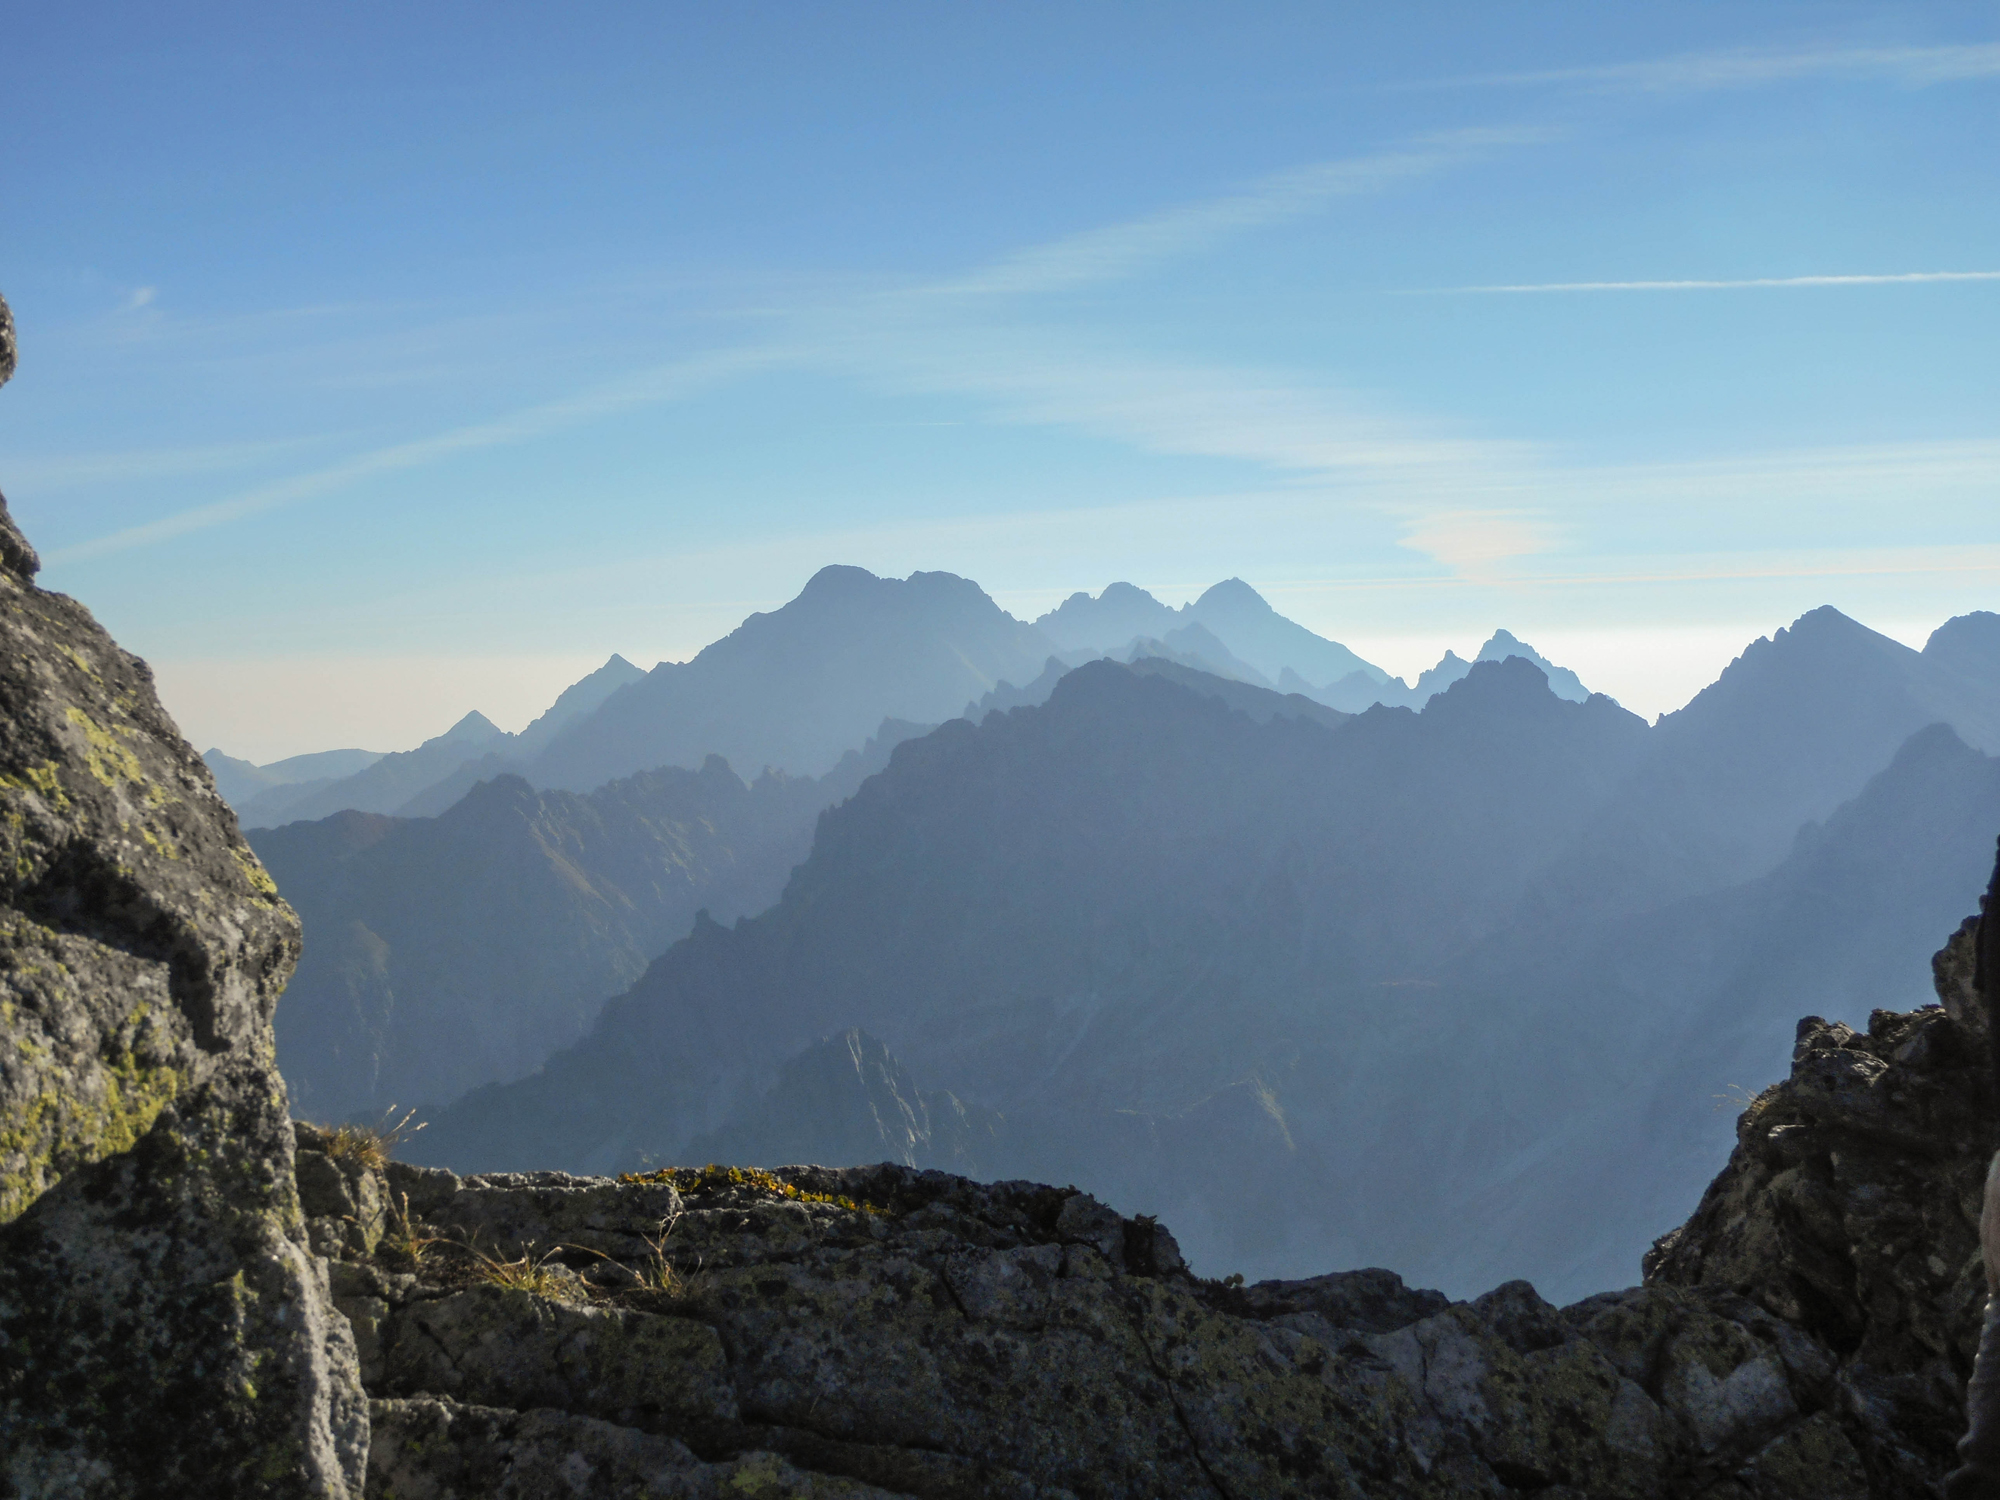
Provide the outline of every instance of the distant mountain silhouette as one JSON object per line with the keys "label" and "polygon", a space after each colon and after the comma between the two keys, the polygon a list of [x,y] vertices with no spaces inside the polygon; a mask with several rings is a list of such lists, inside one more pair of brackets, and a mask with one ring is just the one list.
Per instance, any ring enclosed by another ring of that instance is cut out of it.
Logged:
{"label": "distant mountain silhouette", "polygon": [[1195,670],[1269,690],[1274,686],[1270,679],[1230,651],[1220,639],[1199,623],[1189,623],[1169,632],[1164,636],[1135,639],[1116,652],[1108,653],[1113,659],[1129,664],[1144,657],[1167,660]]}
{"label": "distant mountain silhouette", "polygon": [[[1215,670],[1266,686],[1275,685],[1287,670],[1306,683],[1328,682],[1357,671],[1371,683],[1385,681],[1388,675],[1347,649],[1276,613],[1252,587],[1240,579],[1229,579],[1206,590],[1197,601],[1176,610],[1129,583],[1112,583],[1096,599],[1081,591],[1035,622],[1064,651],[1091,650],[1129,661],[1132,644],[1155,640],[1164,643],[1168,654],[1198,665],[1197,659],[1212,655]],[[1179,633],[1197,626],[1227,654],[1206,653]]]}
{"label": "distant mountain silhouette", "polygon": [[1005,681],[1027,683],[1039,674],[1055,646],[1043,633],[1006,615],[976,584],[947,573],[917,573],[904,580],[884,579],[854,567],[828,567],[816,574],[797,598],[774,612],[756,615],[685,663],[663,665],[611,695],[596,711],[563,730],[525,770],[534,784],[584,790],[643,767],[696,764],[713,752],[752,773],[770,765],[794,774],[819,775],[833,766],[844,752],[861,744],[884,718],[936,723]]}
{"label": "distant mountain silhouette", "polygon": [[686,932],[700,907],[731,917],[768,907],[806,851],[820,808],[851,793],[901,739],[927,726],[885,722],[878,737],[819,781],[772,775],[746,787],[717,756],[698,771],[670,768],[616,781],[588,795],[537,791],[513,774],[484,782],[437,818],[400,819],[351,811],[250,834],[251,842],[304,922],[305,953],[277,1022],[280,1062],[301,1113],[334,1120],[390,1105],[443,1104],[474,1085],[523,1074],[582,1033],[605,998],[628,985],[654,956]]}
{"label": "distant mountain silhouette", "polygon": [[273,826],[290,821],[319,819],[342,809],[423,817],[437,814],[455,803],[477,782],[520,767],[547,746],[564,727],[591,712],[620,687],[646,675],[615,653],[604,665],[568,687],[546,711],[517,736],[500,730],[477,711],[467,714],[449,730],[411,751],[388,755],[343,751],[298,757],[280,764],[292,767],[314,766],[316,779],[254,791],[240,799],[218,783],[245,827]]}
{"label": "distant mountain silhouette", "polygon": [[383,754],[354,748],[304,754],[261,765],[227,755],[218,748],[212,748],[203,755],[225,800],[239,808],[254,796],[280,788],[290,788],[297,796],[363,770]]}
{"label": "distant mountain silhouette", "polygon": [[608,1009],[592,1035],[521,1085],[477,1091],[436,1123],[424,1150],[472,1165],[505,1165],[505,1139],[536,1140],[542,1159],[609,1167],[642,1150],[671,1154],[720,1124],[735,1102],[771,1085],[775,1063],[819,1035],[857,1025],[880,1037],[923,1080],[1011,1117],[1095,1105],[1175,1115],[1239,1081],[1272,1041],[1252,1021],[1309,989],[1367,987],[1407,972],[1413,957],[1481,934],[1503,917],[1526,879],[1643,753],[1647,726],[1600,697],[1580,706],[1554,699],[1537,669],[1519,660],[1483,665],[1422,716],[1386,709],[1330,727],[1306,717],[1312,704],[1259,721],[1221,700],[1257,690],[1213,679],[1191,689],[1171,663],[1087,664],[1061,679],[1046,705],[955,723],[898,747],[889,768],[828,816],[778,907],[731,930],[701,926]]}
{"label": "distant mountain silhouette", "polygon": [[1933,636],[1938,655],[1921,654],[1824,606],[1750,646],[1682,710],[1662,717],[1647,760],[1539,885],[1540,898],[1553,905],[1632,909],[1753,879],[1783,859],[1800,825],[1825,818],[1883,768],[1909,735],[1934,722],[1948,723],[1973,747],[2000,750],[2000,633],[1954,622]]}
{"label": "distant mountain silhouette", "polygon": [[238,807],[239,821],[247,827],[272,826],[279,822],[317,819],[344,810],[378,813],[395,813],[408,799],[490,749],[504,745],[512,738],[477,711],[469,712],[443,734],[426,741],[414,750],[383,755],[356,773],[324,784],[293,789],[282,787],[256,794]]}
{"label": "distant mountain silhouette", "polygon": [[1331,682],[1314,696],[1343,711],[1360,713],[1375,703],[1421,709],[1430,699],[1467,675],[1475,661],[1496,661],[1517,657],[1530,661],[1543,672],[1556,696],[1581,703],[1591,695],[1574,672],[1552,663],[1506,630],[1497,630],[1469,663],[1448,649],[1436,665],[1420,674],[1414,686],[1405,684],[1401,678],[1383,678],[1356,671]]}
{"label": "distant mountain silhouette", "polygon": [[[2000,766],[1939,726],[1884,744],[1879,720],[1910,663],[1829,610],[1754,648],[1683,727],[1647,725],[1601,696],[1569,703],[1521,656],[1479,663],[1419,713],[1382,707],[1328,724],[1266,709],[1296,701],[1160,661],[1088,663],[1056,681],[1046,703],[954,722],[897,748],[887,768],[826,816],[777,907],[734,925],[700,924],[607,1007],[592,1031],[528,1079],[471,1092],[420,1139],[424,1157],[476,1169],[551,1162],[596,1170],[697,1155],[716,1139],[752,1141],[763,1117],[788,1119],[782,1154],[821,1157],[780,1085],[786,1063],[853,1027],[881,1041],[897,1099],[938,1093],[1000,1117],[977,1158],[991,1172],[1075,1182],[1129,1210],[1170,1214],[1197,1265],[1282,1275],[1316,1263],[1402,1263],[1450,1289],[1526,1274],[1560,1298],[1621,1278],[1726,1153],[1730,1108],[1711,1114],[1716,1096],[1780,1077],[1797,1012],[1900,1000],[1978,881],[2000,813]],[[1793,827],[1749,879],[1733,878],[1704,799],[1739,817],[1780,778],[1751,752],[1791,756]],[[1647,798],[1639,823],[1663,840],[1602,860],[1601,829]],[[1977,638],[1962,657],[1938,653],[1964,681],[1985,673]],[[1675,858],[1676,818],[1701,858]],[[1624,884],[1615,900],[1587,890],[1604,879]],[[1682,890],[1694,862],[1711,884]]]}
{"label": "distant mountain silhouette", "polygon": [[1211,587],[1187,608],[1187,618],[1213,632],[1228,648],[1274,682],[1288,667],[1307,681],[1329,682],[1358,671],[1384,681],[1388,675],[1338,643],[1328,640],[1277,613],[1250,585],[1234,577]]}
{"label": "distant mountain silhouette", "polygon": [[1104,653],[1135,639],[1164,636],[1185,623],[1179,611],[1158,601],[1153,595],[1127,582],[1110,583],[1096,599],[1086,592],[1075,592],[1060,606],[1033,622],[1062,650],[1092,649]]}
{"label": "distant mountain silhouette", "polygon": [[1138,655],[1127,664],[1137,674],[1161,677],[1200,695],[1213,699],[1261,724],[1280,717],[1302,719],[1331,727],[1351,717],[1301,694],[1279,692],[1192,669],[1182,663],[1153,655]]}

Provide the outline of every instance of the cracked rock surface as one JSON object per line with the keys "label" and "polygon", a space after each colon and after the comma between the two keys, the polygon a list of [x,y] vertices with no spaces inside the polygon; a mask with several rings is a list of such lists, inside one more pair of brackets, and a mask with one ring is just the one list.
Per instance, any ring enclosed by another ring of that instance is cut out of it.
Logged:
{"label": "cracked rock surface", "polygon": [[1658,1242],[1645,1261],[1650,1286],[1737,1296],[1794,1337],[1805,1337],[1830,1360],[1813,1384],[1865,1459],[1874,1496],[1925,1495],[1953,1462],[1951,1449],[1964,1430],[1963,1400],[1987,1293],[1977,1234],[1986,1166],[1996,1144],[1991,1058],[1983,1015],[1969,987],[1977,920],[1969,920],[1933,960],[1941,1006],[1908,1013],[1876,1011],[1865,1033],[1812,1016],[1800,1023],[1791,1076],[1758,1095],[1738,1121],[1738,1146],[1688,1222]]}
{"label": "cracked rock surface", "polygon": [[[674,1170],[618,1181],[553,1173],[460,1178],[442,1170],[361,1163],[336,1137],[301,1127],[301,1177],[312,1238],[330,1256],[337,1303],[353,1319],[374,1419],[367,1492],[384,1500],[472,1500],[472,1496],[899,1495],[939,1498],[1311,1496],[1790,1497],[1845,1500],[1885,1493],[1880,1444],[1843,1398],[1841,1354],[1812,1333],[1732,1288],[1659,1284],[1555,1309],[1518,1281],[1461,1304],[1375,1269],[1245,1287],[1191,1278],[1164,1227],[1121,1216],[1073,1189],[968,1180],[901,1167]],[[379,1222],[356,1209],[388,1204]]]}
{"label": "cracked rock surface", "polygon": [[[345,1497],[360,1491],[368,1424],[348,1322],[332,1308],[324,1263],[310,1254],[298,1205],[286,1094],[273,1059],[271,1012],[298,955],[298,923],[251,852],[202,764],[160,707],[146,664],[122,651],[77,602],[35,587],[36,557],[0,502],[0,1198],[0,1495],[24,1497],[256,1496]],[[11,331],[0,305],[0,379],[13,362]]]}

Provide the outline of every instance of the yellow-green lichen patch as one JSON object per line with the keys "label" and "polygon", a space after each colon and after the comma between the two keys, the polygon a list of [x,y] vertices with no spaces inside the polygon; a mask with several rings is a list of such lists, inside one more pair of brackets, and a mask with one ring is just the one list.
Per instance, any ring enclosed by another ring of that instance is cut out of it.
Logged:
{"label": "yellow-green lichen patch", "polygon": [[61,784],[57,762],[52,760],[26,767],[14,774],[0,774],[0,790],[35,793],[58,811],[67,811],[71,804]]}
{"label": "yellow-green lichen patch", "polygon": [[[26,1106],[0,1120],[0,1224],[13,1220],[67,1171],[130,1149],[153,1125],[160,1112],[185,1087],[185,1073],[170,1066],[148,1063],[129,1050],[114,1057],[80,1065],[66,1077],[40,1066],[44,1084]],[[19,1036],[16,1044],[34,1046],[38,1065],[48,1058],[46,1047]]]}
{"label": "yellow-green lichen patch", "polygon": [[232,854],[244,876],[256,894],[260,905],[272,905],[277,899],[279,894],[275,881],[247,847],[239,843],[232,847]]}
{"label": "yellow-green lichen patch", "polygon": [[156,834],[149,828],[142,825],[138,830],[140,838],[154,853],[168,860],[177,860],[182,857],[179,850],[170,839]]}
{"label": "yellow-green lichen patch", "polygon": [[65,644],[58,647],[59,651],[80,671],[93,681],[101,684],[102,680],[98,671],[83,655],[72,646]]}
{"label": "yellow-green lichen patch", "polygon": [[[145,773],[136,756],[113,732],[98,725],[80,708],[71,705],[66,711],[66,718],[82,731],[87,743],[84,760],[92,776],[107,787],[114,787],[120,782],[145,783]],[[135,732],[122,726],[119,731],[128,736]]]}
{"label": "yellow-green lichen patch", "polygon": [[665,1168],[653,1172],[621,1174],[619,1180],[627,1184],[667,1184],[684,1193],[699,1193],[735,1187],[745,1187],[770,1193],[794,1201],[811,1204],[827,1204],[853,1212],[886,1215],[889,1209],[857,1200],[844,1195],[817,1193],[797,1188],[763,1169],[710,1164],[700,1168]]}

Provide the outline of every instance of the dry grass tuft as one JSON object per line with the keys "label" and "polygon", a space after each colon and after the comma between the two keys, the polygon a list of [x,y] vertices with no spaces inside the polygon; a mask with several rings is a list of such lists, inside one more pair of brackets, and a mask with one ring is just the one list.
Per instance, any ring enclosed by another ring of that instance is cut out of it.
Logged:
{"label": "dry grass tuft", "polygon": [[378,1171],[382,1169],[398,1147],[427,1125],[415,1120],[416,1109],[407,1110],[400,1118],[395,1118],[396,1107],[392,1105],[384,1114],[380,1125],[348,1124],[322,1128],[327,1138],[326,1154],[337,1160],[352,1160],[366,1168]]}
{"label": "dry grass tuft", "polygon": [[587,1294],[587,1289],[575,1272],[555,1259],[562,1246],[537,1255],[531,1252],[513,1260],[503,1260],[468,1245],[464,1247],[473,1258],[472,1278],[481,1283],[525,1292],[554,1301],[575,1301]]}

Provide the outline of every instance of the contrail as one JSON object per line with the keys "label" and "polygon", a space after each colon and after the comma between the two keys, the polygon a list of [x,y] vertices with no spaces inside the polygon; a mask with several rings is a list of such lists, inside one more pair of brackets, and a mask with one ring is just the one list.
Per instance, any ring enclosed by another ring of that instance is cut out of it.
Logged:
{"label": "contrail", "polygon": [[1473,294],[1614,291],[1660,291],[1905,284],[1915,283],[2000,281],[2000,271],[1941,271],[1883,274],[1813,275],[1806,276],[1710,280],[1692,279],[1668,280],[1590,281],[1524,284],[1484,285],[1431,289],[1445,294]]}

